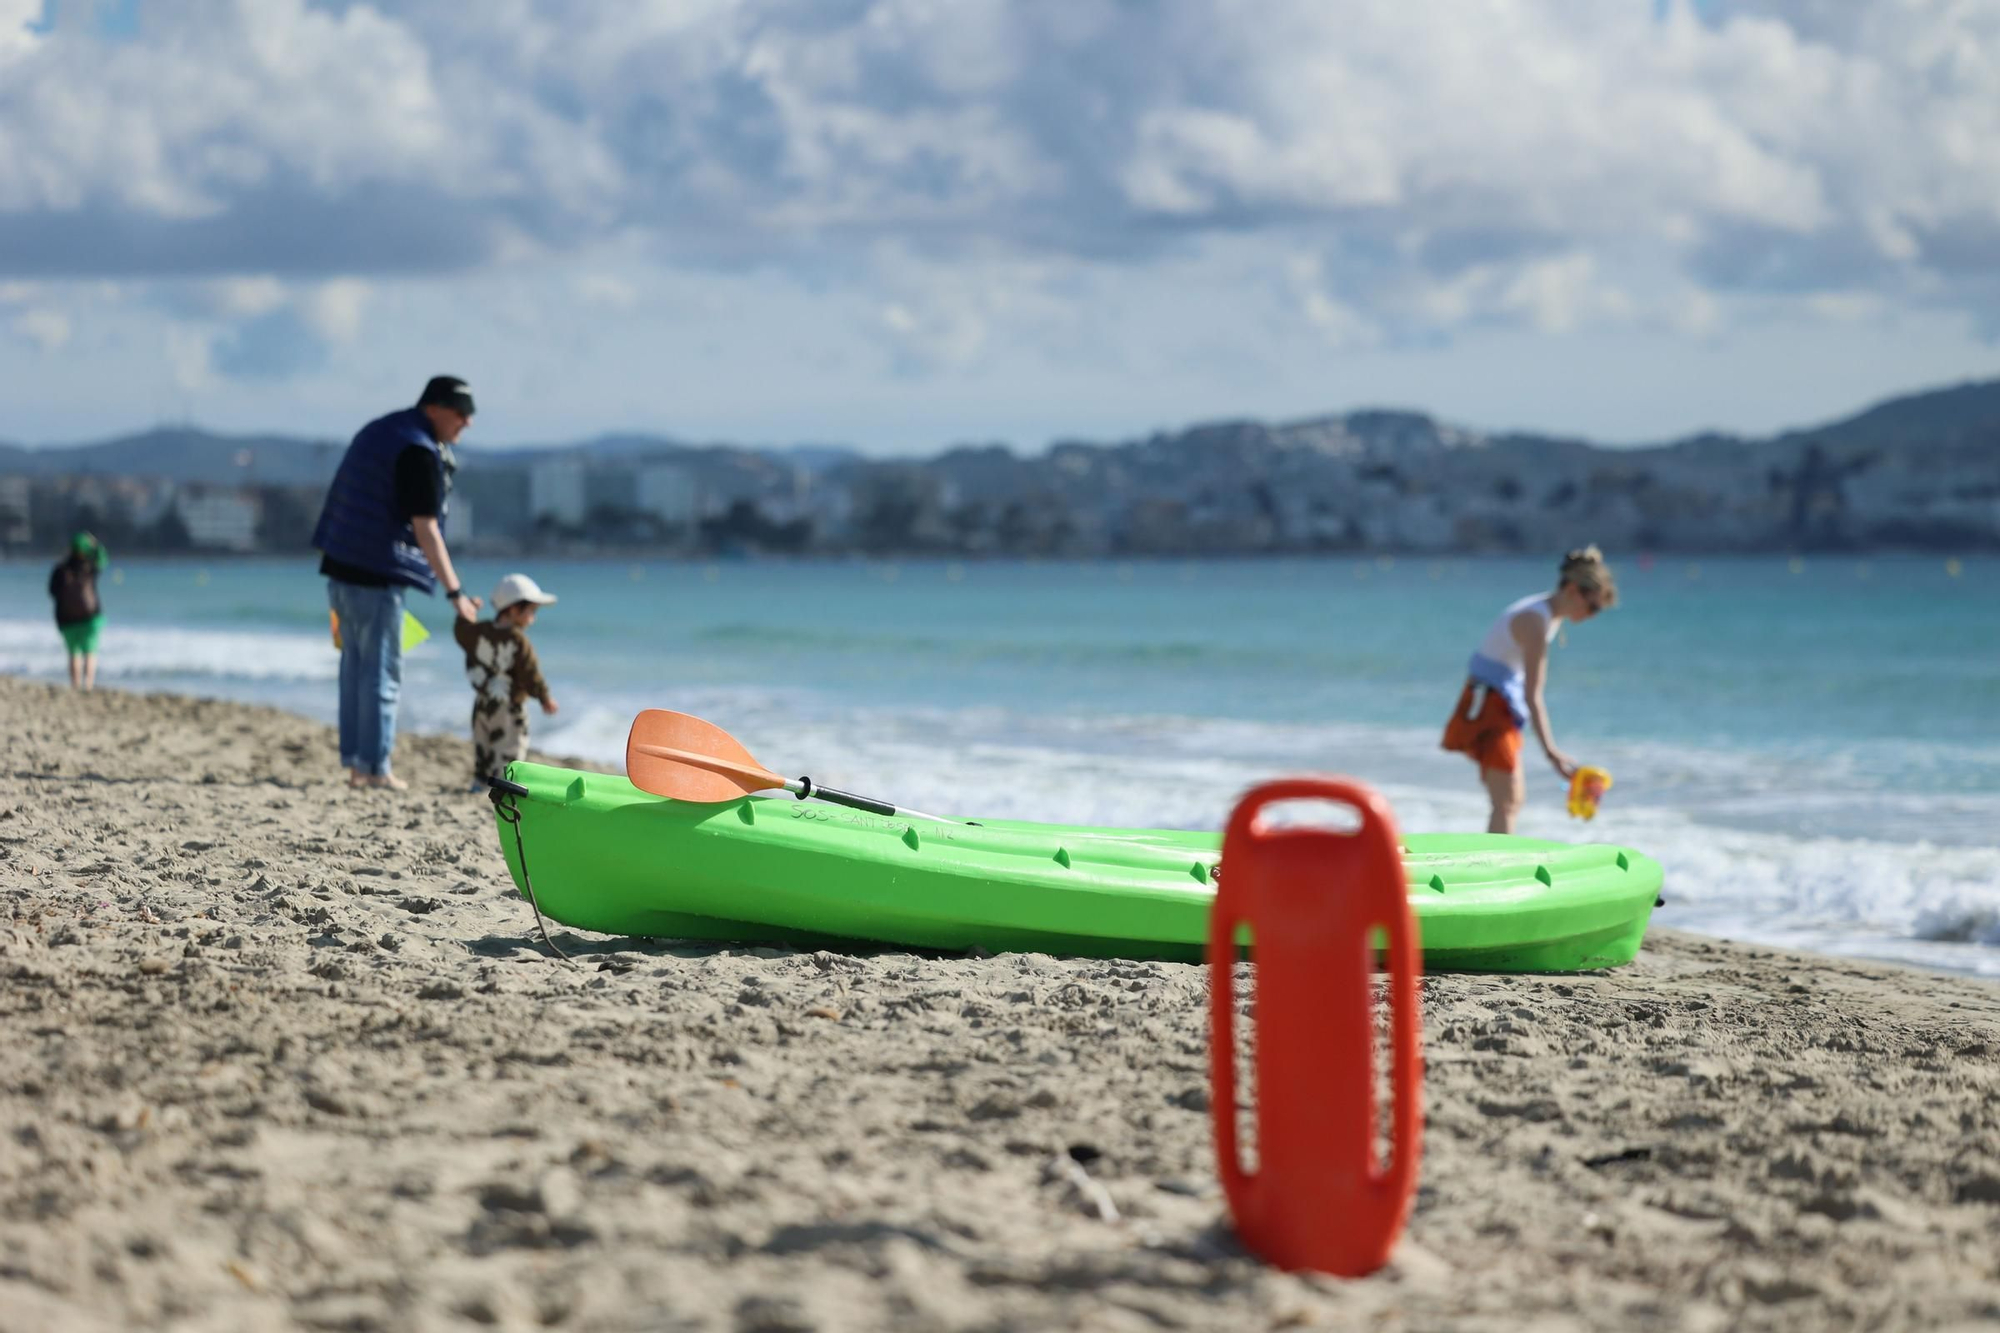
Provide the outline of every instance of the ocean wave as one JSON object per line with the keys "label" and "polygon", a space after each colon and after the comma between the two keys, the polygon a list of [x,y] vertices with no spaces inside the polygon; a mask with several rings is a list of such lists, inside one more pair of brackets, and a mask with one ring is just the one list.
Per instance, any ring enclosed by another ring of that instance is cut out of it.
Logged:
{"label": "ocean wave", "polygon": [[[1245,788],[1267,778],[1307,771],[1346,773],[1378,789],[1407,831],[1478,830],[1486,805],[1469,764],[1438,749],[1436,729],[1368,723],[1283,723],[1142,713],[1110,714],[985,704],[963,707],[858,705],[791,683],[605,685],[550,672],[563,713],[533,718],[535,750],[619,765],[634,712],[664,706],[703,715],[728,729],[768,766],[915,808],[966,815],[1099,825],[1218,829]],[[1519,831],[1530,836],[1626,844],[1660,860],[1668,876],[1659,923],[1739,939],[2000,974],[2000,800],[1993,747],[1974,741],[1933,745],[1906,762],[1948,767],[1968,777],[1944,792],[1903,790],[1866,740],[1786,750],[1607,742],[1582,753],[1612,769],[1618,781],[1592,825],[1564,816],[1556,778],[1541,763],[1529,766],[1530,803]],[[338,660],[323,634],[172,629],[114,622],[107,630],[103,671],[109,681],[271,703],[330,720]],[[402,716],[406,729],[461,733],[468,705],[454,653],[432,642],[407,661]],[[61,678],[61,643],[46,621],[0,620],[0,670]]]}
{"label": "ocean wave", "polygon": [[[1170,717],[1083,718],[1019,713],[1003,709],[834,709],[808,697],[781,700],[747,689],[703,715],[727,727],[771,767],[917,808],[964,815],[1100,825],[1219,829],[1244,789],[1267,778],[1303,771],[1343,771],[1366,781],[1388,799],[1401,827],[1411,831],[1477,830],[1485,823],[1485,800],[1463,760],[1439,752],[1429,730],[1353,725],[1294,727]],[[1971,972],[2000,971],[2000,855],[1990,831],[2000,825],[2000,797],[1962,794],[1955,802],[1958,823],[1986,830],[1984,844],[1949,845],[1915,836],[1898,840],[1809,829],[1835,802],[1757,758],[1686,752],[1666,757],[1707,783],[1759,789],[1763,827],[1738,827],[1659,791],[1636,751],[1596,822],[1581,825],[1563,814],[1552,775],[1530,772],[1531,801],[1519,831],[1528,836],[1630,845],[1663,863],[1667,906],[1655,915],[1659,923],[1737,939],[1890,958]],[[547,744],[613,764],[620,760],[631,713],[609,702],[592,708]],[[1927,801],[1908,797],[1909,830],[1921,832]],[[1782,809],[1787,791],[1801,798],[1804,815]]]}
{"label": "ocean wave", "polygon": [[1918,913],[1913,932],[1918,940],[2000,946],[2000,897],[1983,900],[1968,896],[1930,905]]}
{"label": "ocean wave", "polygon": [[[102,680],[200,678],[227,681],[333,680],[338,674],[338,658],[326,634],[284,633],[175,628],[132,624],[109,620],[102,634],[98,671]],[[54,678],[66,674],[65,650],[51,622],[0,621],[0,672]]]}

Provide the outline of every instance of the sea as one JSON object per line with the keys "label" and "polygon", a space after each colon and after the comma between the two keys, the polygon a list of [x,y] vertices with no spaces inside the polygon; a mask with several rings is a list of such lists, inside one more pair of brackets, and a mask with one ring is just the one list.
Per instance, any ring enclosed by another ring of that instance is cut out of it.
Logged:
{"label": "sea", "polygon": [[[1470,762],[1437,746],[1472,647],[1505,603],[1551,584],[1550,560],[1386,558],[1025,562],[1021,561],[533,560],[524,567],[558,597],[531,633],[561,711],[531,716],[536,749],[617,764],[635,711],[653,706],[697,713],[735,734],[766,766],[925,811],[1090,824],[1216,829],[1247,786],[1278,775],[1332,771],[1374,786],[1408,831],[1481,830],[1486,804]],[[1526,835],[1632,846],[1663,862],[1667,879],[1656,923],[1726,938],[2000,977],[2000,559],[1661,557],[1618,561],[1621,607],[1567,632],[1553,652],[1547,696],[1558,745],[1615,778],[1594,822],[1566,815],[1563,784],[1529,743]],[[331,722],[337,699],[324,584],[312,560],[117,559],[103,581],[102,685],[265,703]],[[435,636],[406,659],[401,725],[427,732],[466,733],[471,696],[442,601],[413,595],[410,607]],[[57,681],[65,668],[46,593],[47,563],[0,562],[0,671]],[[486,590],[511,566],[478,559],[460,565],[468,589]]]}

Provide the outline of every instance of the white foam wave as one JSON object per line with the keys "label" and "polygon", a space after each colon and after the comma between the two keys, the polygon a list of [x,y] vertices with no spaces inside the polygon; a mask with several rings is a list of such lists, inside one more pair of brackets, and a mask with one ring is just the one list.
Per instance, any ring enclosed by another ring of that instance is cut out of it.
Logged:
{"label": "white foam wave", "polygon": [[1918,913],[1914,932],[1920,940],[2000,946],[2000,901],[1990,897],[1982,901],[1977,895],[1964,895],[1930,905]]}
{"label": "white foam wave", "polygon": [[[103,630],[99,654],[99,677],[104,680],[190,678],[254,682],[297,680],[331,680],[337,678],[338,658],[325,634],[171,628],[124,623],[112,619]],[[66,674],[65,650],[52,623],[0,619],[0,672],[55,678]]]}
{"label": "white foam wave", "polygon": [[[1718,826],[1695,813],[1666,808],[1627,810],[1609,808],[1588,830],[1588,837],[1635,847],[1663,863],[1667,906],[1654,918],[1661,923],[1726,938],[1892,960],[2000,976],[2000,851],[2000,847],[1912,842]],[[1549,808],[1524,821],[1523,833],[1575,839],[1580,829]]]}
{"label": "white foam wave", "polygon": [[[1347,725],[1296,727],[1178,718],[1064,718],[1011,714],[1003,710],[839,710],[745,691],[711,713],[772,767],[917,808],[947,813],[1108,825],[1218,829],[1243,790],[1287,772],[1342,770],[1369,782],[1388,799],[1406,830],[1477,830],[1485,821],[1485,801],[1463,760],[1439,753],[1429,731]],[[1553,774],[1530,771],[1531,803],[1519,831],[1530,836],[1627,844],[1659,859],[1667,875],[1659,923],[1739,939],[2000,975],[2000,851],[1989,830],[2000,826],[2000,800],[1972,792],[1946,801],[1965,827],[1986,830],[1981,843],[1888,839],[1811,831],[1865,795],[1839,800],[1800,787],[1798,774],[1757,755],[1711,763],[1692,751],[1667,758],[1703,775],[1702,799],[1648,771],[1644,751],[1620,756],[1630,776],[1587,827],[1563,814]],[[587,712],[551,746],[612,763],[620,760],[631,711],[608,702]],[[1910,823],[1937,818],[1938,800],[1908,798]]]}
{"label": "white foam wave", "polygon": [[[1437,749],[1435,730],[1352,724],[1285,725],[1188,717],[1080,715],[989,707],[918,709],[850,706],[801,689],[754,684],[624,693],[553,680],[563,713],[534,717],[534,749],[618,765],[633,712],[651,705],[691,711],[724,725],[769,766],[920,809],[969,815],[1117,826],[1219,828],[1242,791],[1260,780],[1301,771],[1342,771],[1377,787],[1408,831],[1482,828],[1486,805],[1468,764]],[[1556,778],[1540,765],[1529,768],[1530,804],[1519,831],[1530,836],[1627,844],[1659,859],[1668,874],[1658,922],[1725,937],[2000,975],[2000,793],[1971,746],[1953,762],[1974,762],[1976,782],[1948,794],[1886,790],[1850,755],[1808,764],[1799,756],[1649,744],[1591,750],[1619,779],[1595,824],[1581,826],[1563,815]],[[109,678],[265,702],[330,719],[338,659],[321,635],[158,629],[135,625],[107,628],[103,671]],[[404,729],[462,734],[468,700],[453,653],[428,644],[405,663]],[[0,670],[61,676],[61,646],[48,623],[0,620]]]}

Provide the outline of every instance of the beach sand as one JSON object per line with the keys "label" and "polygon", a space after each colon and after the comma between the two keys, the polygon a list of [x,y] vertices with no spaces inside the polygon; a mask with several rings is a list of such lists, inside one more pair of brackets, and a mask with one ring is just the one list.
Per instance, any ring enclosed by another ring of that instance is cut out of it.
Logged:
{"label": "beach sand", "polygon": [[1611,973],[1566,977],[1437,976],[1424,982],[1427,1132],[1417,1207],[1390,1267],[1359,1282],[1277,1273],[1242,1253],[1227,1225],[1208,1138],[1205,977],[1195,966],[1052,959],[684,947],[556,932],[579,965],[553,964],[505,873],[488,802],[463,792],[470,747],[455,738],[405,738],[397,760],[409,793],[346,790],[326,728],[264,708],[107,692],[90,695],[0,680],[0,1328],[897,1330],[1955,1328],[2000,1322],[2000,988],[1967,979],[1709,941],[1656,927],[1637,963]]}

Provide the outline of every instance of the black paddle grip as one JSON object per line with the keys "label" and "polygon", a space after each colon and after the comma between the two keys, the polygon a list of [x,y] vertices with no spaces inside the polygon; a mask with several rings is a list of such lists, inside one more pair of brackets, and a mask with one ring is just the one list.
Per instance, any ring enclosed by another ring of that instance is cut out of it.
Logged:
{"label": "black paddle grip", "polygon": [[833,803],[883,816],[894,816],[897,812],[894,806],[885,802],[815,784],[809,777],[801,777],[801,790],[795,794],[802,800],[814,797]]}
{"label": "black paddle grip", "polygon": [[498,805],[506,795],[521,798],[529,796],[529,791],[526,787],[503,778],[487,778],[489,799]]}

